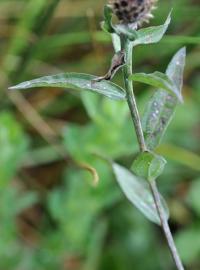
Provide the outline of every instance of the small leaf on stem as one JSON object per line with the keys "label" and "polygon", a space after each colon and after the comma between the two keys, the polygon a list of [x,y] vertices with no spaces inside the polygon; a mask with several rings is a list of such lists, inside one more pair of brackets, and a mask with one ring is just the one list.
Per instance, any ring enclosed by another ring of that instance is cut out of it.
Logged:
{"label": "small leaf on stem", "polygon": [[[162,38],[167,30],[169,25],[171,21],[171,11],[164,24],[159,26],[149,27],[141,29],[137,31],[137,38],[135,38],[135,33],[133,33],[133,46],[136,46],[140,44],[150,44],[159,42]],[[130,39],[130,34],[129,37]]]}
{"label": "small leaf on stem", "polygon": [[166,162],[166,161],[163,157],[151,152],[142,152],[144,153],[140,153],[134,161],[132,166],[131,168],[134,173],[138,176],[142,177],[147,180],[150,181],[156,180],[162,173],[164,169]]}

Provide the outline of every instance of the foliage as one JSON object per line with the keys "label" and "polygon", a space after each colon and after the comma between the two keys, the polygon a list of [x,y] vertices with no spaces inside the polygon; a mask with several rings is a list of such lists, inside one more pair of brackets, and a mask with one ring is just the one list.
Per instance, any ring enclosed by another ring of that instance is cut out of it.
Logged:
{"label": "foliage", "polygon": [[[72,70],[77,73],[83,72],[89,74],[104,74],[109,64],[107,60],[111,57],[110,35],[95,29],[101,19],[102,2],[90,1],[78,1],[71,3],[67,1],[15,1],[5,0],[0,2],[0,18],[3,22],[0,28],[1,42],[1,61],[2,65],[0,81],[1,93],[0,130],[0,175],[1,201],[0,206],[0,269],[68,269],[92,270],[97,269],[129,270],[134,265],[137,270],[144,269],[155,270],[163,268],[162,263],[164,257],[168,269],[173,269],[164,246],[160,246],[160,232],[145,220],[142,215],[129,205],[117,186],[110,166],[102,158],[109,157],[129,168],[137,154],[137,145],[126,104],[122,101],[114,101],[86,92],[80,94],[70,88],[68,93],[53,88],[32,90],[24,92],[28,105],[19,96],[18,92],[6,92],[7,87],[33,78]],[[169,203],[172,224],[174,225],[177,244],[183,259],[188,269],[195,270],[199,269],[199,259],[200,252],[198,238],[200,228],[198,191],[199,187],[199,105],[200,99],[198,71],[199,67],[199,40],[197,36],[199,32],[199,5],[189,0],[176,0],[174,4],[171,26],[168,33],[159,44],[155,44],[135,47],[134,63],[136,72],[141,75],[141,70],[145,70],[146,74],[152,74],[156,65],[158,70],[164,71],[172,55],[187,42],[187,63],[185,75],[184,99],[185,103],[177,108],[175,116],[160,146],[156,148],[156,152],[165,157],[168,163],[160,180],[162,190]],[[137,84],[137,97],[141,108],[147,108],[143,114],[143,127],[147,126],[146,114],[151,106],[147,101],[152,93],[146,86]],[[160,1],[153,25],[163,24],[163,18],[167,16],[166,11],[171,9],[168,1]],[[97,186],[93,187],[92,176],[80,166],[83,161],[98,171],[100,180]],[[155,83],[163,81],[166,87],[171,86],[171,79],[161,76],[153,77]],[[152,98],[160,98],[159,91],[155,91]],[[114,78],[117,85],[120,80],[120,73]],[[52,6],[57,7],[53,16]],[[157,146],[158,137],[152,147]],[[35,110],[31,111],[29,105],[33,106]],[[155,243],[155,234],[159,242]],[[87,14],[84,12],[90,6]]]}

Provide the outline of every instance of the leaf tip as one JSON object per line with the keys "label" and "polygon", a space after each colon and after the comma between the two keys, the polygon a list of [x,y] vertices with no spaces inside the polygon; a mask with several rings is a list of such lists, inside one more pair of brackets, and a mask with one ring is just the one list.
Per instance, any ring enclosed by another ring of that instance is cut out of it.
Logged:
{"label": "leaf tip", "polygon": [[169,25],[171,22],[172,17],[173,7],[170,11],[164,24],[165,26],[169,26]]}
{"label": "leaf tip", "polygon": [[30,82],[27,81],[27,82],[20,83],[16,85],[8,87],[8,90],[16,90],[21,89],[30,88]]}
{"label": "leaf tip", "polygon": [[17,85],[13,86],[8,87],[8,90],[14,90],[18,89]]}
{"label": "leaf tip", "polygon": [[180,55],[185,58],[186,56],[186,46],[182,47],[182,48],[178,50],[177,55]]}

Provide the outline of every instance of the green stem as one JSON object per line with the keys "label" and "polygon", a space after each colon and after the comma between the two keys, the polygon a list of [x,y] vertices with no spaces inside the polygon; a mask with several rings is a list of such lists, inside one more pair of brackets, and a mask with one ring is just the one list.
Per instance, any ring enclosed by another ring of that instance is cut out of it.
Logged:
{"label": "green stem", "polygon": [[139,114],[133,90],[133,85],[131,80],[129,80],[130,75],[132,75],[132,45],[130,41],[124,37],[122,37],[122,49],[124,49],[125,53],[125,57],[124,76],[124,80],[127,98],[128,105],[130,110],[135,129],[138,142],[139,143],[140,151],[143,152],[147,150],[145,143],[144,136],[142,130],[142,128]]}
{"label": "green stem", "polygon": [[150,182],[150,187],[154,200],[158,214],[160,218],[162,228],[164,233],[167,240],[168,245],[172,256],[178,270],[184,270],[184,268],[177,250],[175,245],[174,241],[167,219],[165,218],[165,214],[164,214],[161,202],[160,197],[157,186],[155,181],[151,181],[153,182]]}
{"label": "green stem", "polygon": [[[131,80],[129,80],[129,77],[132,73],[132,50],[133,50],[131,42],[124,36],[120,38],[122,43],[122,48],[125,52],[125,66],[123,71],[124,75],[124,80],[127,97],[127,101],[130,111],[134,125],[137,137],[141,152],[148,151],[145,141],[141,123],[139,114],[136,101],[133,90],[133,85]],[[184,268],[177,250],[175,245],[171,231],[167,220],[163,210],[158,189],[155,181],[150,182],[150,188],[154,201],[163,231],[167,241],[168,246],[172,255],[173,259],[178,270],[184,270]]]}

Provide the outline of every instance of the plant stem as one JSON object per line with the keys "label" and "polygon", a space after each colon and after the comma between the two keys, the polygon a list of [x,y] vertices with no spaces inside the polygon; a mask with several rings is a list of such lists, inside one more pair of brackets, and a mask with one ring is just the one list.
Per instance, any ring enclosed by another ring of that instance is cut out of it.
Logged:
{"label": "plant stem", "polygon": [[133,85],[131,80],[129,80],[129,76],[132,75],[132,46],[131,41],[130,41],[124,37],[122,37],[122,49],[124,49],[125,53],[125,65],[123,73],[124,73],[124,80],[127,97],[127,100],[128,104],[131,114],[135,129],[138,142],[139,143],[140,151],[143,152],[147,150],[145,143],[144,136],[142,130],[142,128],[139,114],[133,90]]}
{"label": "plant stem", "polygon": [[153,182],[150,182],[150,186],[151,190],[158,213],[160,218],[161,224],[163,230],[168,243],[169,248],[175,263],[178,270],[184,270],[180,257],[176,248],[172,234],[167,220],[164,215],[162,205],[161,207],[161,202],[160,197],[157,186],[155,181],[151,181]]}
{"label": "plant stem", "polygon": [[[127,97],[127,101],[130,111],[136,132],[137,138],[140,148],[140,152],[148,151],[145,141],[141,123],[139,114],[136,101],[133,90],[133,86],[132,81],[129,80],[129,77],[132,73],[132,45],[130,41],[125,37],[121,36],[122,47],[125,51],[125,66],[123,71],[124,75],[124,80]],[[156,207],[158,215],[160,219],[161,226],[165,236],[171,253],[176,266],[178,270],[184,270],[184,268],[177,250],[175,245],[171,231],[167,220],[163,210],[157,186],[155,181],[153,181],[148,184],[150,184],[150,188]]]}

